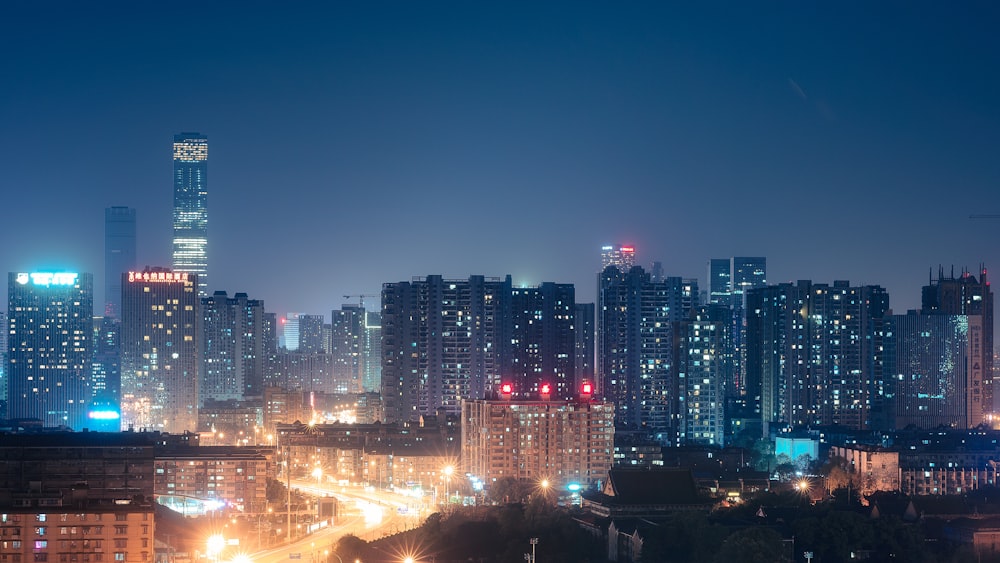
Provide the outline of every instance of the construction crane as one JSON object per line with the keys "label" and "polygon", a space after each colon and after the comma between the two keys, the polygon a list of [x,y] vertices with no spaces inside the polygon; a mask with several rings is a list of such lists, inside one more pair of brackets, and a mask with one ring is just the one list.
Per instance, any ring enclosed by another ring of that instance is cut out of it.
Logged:
{"label": "construction crane", "polygon": [[343,295],[343,298],[348,300],[356,298],[358,299],[359,307],[364,308],[364,297],[380,297],[380,294],[358,294],[356,295]]}

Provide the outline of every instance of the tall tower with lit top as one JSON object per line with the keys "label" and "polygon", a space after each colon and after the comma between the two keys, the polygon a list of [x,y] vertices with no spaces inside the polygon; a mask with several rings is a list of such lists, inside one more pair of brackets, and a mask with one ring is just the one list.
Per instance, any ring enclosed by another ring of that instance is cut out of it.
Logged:
{"label": "tall tower with lit top", "polygon": [[208,295],[207,286],[208,268],[207,247],[208,215],[207,204],[208,182],[207,176],[208,150],[207,136],[197,133],[182,133],[174,136],[173,151],[173,173],[174,195],[173,226],[173,271],[198,275],[198,296],[204,297]]}

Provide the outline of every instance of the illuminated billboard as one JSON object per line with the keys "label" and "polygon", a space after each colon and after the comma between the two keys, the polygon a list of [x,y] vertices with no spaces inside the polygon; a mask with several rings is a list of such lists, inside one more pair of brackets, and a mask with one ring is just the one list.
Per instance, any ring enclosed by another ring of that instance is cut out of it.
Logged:
{"label": "illuminated billboard", "polygon": [[77,273],[65,272],[34,272],[32,273],[17,273],[15,278],[17,283],[23,285],[30,283],[36,286],[42,286],[46,287],[53,286],[75,286],[79,277]]}
{"label": "illuminated billboard", "polygon": [[189,273],[185,272],[167,272],[163,271],[149,272],[134,272],[130,271],[128,274],[128,283],[138,282],[142,283],[149,282],[154,282],[158,283],[162,282],[166,283],[189,282]]}

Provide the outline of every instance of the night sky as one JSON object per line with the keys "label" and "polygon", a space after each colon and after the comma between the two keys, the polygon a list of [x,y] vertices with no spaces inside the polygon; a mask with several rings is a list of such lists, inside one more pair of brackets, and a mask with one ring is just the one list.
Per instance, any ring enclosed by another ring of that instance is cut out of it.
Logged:
{"label": "night sky", "polygon": [[985,265],[1000,273],[1000,220],[970,220],[969,214],[1000,214],[1000,5],[993,2],[356,2],[7,2],[0,3],[0,184],[4,196],[0,272],[66,268],[95,273],[96,304],[103,303],[104,207],[122,205],[137,208],[139,265],[171,265],[172,135],[194,130],[209,136],[209,216],[210,288],[262,298],[268,311],[328,314],[351,294],[378,294],[382,283],[433,274],[460,278],[512,274],[516,283],[576,283],[578,302],[594,301],[601,244],[634,243],[641,265],[662,260],[666,274],[704,279],[709,258],[766,255],[769,282],[842,279],[887,287],[895,312],[916,307],[930,269]]}

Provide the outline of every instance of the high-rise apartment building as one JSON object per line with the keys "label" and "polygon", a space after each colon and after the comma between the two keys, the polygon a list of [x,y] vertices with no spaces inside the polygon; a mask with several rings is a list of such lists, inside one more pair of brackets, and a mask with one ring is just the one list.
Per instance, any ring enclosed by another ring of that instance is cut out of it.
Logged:
{"label": "high-rise apartment building", "polygon": [[970,350],[969,365],[971,382],[981,382],[981,387],[974,386],[970,391],[981,415],[976,415],[974,419],[990,418],[994,410],[993,371],[993,343],[994,320],[993,293],[988,280],[986,268],[981,266],[978,280],[971,272],[965,271],[957,278],[953,272],[946,278],[943,269],[939,269],[938,278],[922,288],[922,314],[964,315],[979,317],[981,322],[972,321],[970,325],[970,343],[977,347]]}
{"label": "high-rise apartment building", "polygon": [[598,350],[599,390],[602,396],[616,405],[616,423],[621,428],[643,430],[662,444],[672,444],[676,441],[680,418],[678,367],[680,353],[678,323],[688,318],[693,307],[698,306],[697,281],[672,277],[656,282],[640,267],[633,267],[626,273],[614,266],[609,266],[600,274],[598,311],[599,319]]}
{"label": "high-rise apartment building", "polygon": [[381,311],[368,311],[366,315],[362,353],[364,367],[362,385],[364,392],[373,393],[379,393],[381,389],[382,357],[382,336]]}
{"label": "high-rise apartment building", "polygon": [[172,433],[197,430],[199,364],[197,275],[160,268],[148,268],[143,271],[123,274],[122,324],[121,331],[121,394],[122,428],[161,430]]}
{"label": "high-rise apartment building", "polygon": [[268,358],[264,350],[264,325],[263,321],[264,305],[262,301],[249,299],[246,293],[237,293],[230,299],[225,291],[216,291],[212,296],[201,299],[201,314],[202,320],[201,341],[200,391],[199,400],[202,406],[207,401],[242,400],[249,396],[261,396],[263,391],[264,372]]}
{"label": "high-rise apartment building", "polygon": [[422,415],[435,415],[438,411],[458,415],[462,399],[484,398],[486,391],[499,385],[503,356],[500,349],[508,339],[505,327],[510,318],[511,276],[504,279],[473,276],[465,280],[449,280],[434,275],[412,281],[382,284],[382,391],[387,420],[391,422],[412,420]]}
{"label": "high-rise apartment building", "polygon": [[119,206],[105,208],[105,268],[104,291],[104,316],[120,316],[121,307],[122,279],[121,274],[136,269],[136,211],[132,208]]}
{"label": "high-rise apartment building", "polygon": [[573,327],[575,340],[575,363],[576,385],[578,389],[581,384],[588,382],[596,386],[595,349],[596,324],[594,303],[577,303],[575,308],[574,323]]}
{"label": "high-rise apartment building", "polygon": [[759,405],[765,436],[771,424],[784,428],[839,425],[860,430],[872,428],[872,409],[881,409],[885,398],[879,394],[885,374],[884,338],[889,302],[888,294],[880,286],[852,286],[846,281],[835,281],[833,285],[815,284],[807,280],[792,284],[782,284],[749,290],[747,294],[747,377],[748,395]]}
{"label": "high-rise apartment building", "polygon": [[7,322],[7,313],[0,310],[0,327],[3,327],[0,331],[0,418],[7,419],[8,377],[7,355],[8,349],[8,336],[9,328]]}
{"label": "high-rise apartment building", "polygon": [[328,347],[325,341],[324,334],[324,315],[299,314],[298,319],[298,344],[297,351],[301,353],[308,353],[315,354],[324,353]]}
{"label": "high-rise apartment building", "polygon": [[334,389],[337,394],[358,393],[362,391],[366,365],[364,351],[366,340],[366,311],[362,305],[344,304],[341,309],[332,311],[331,318],[331,347]]}
{"label": "high-rise apartment building", "polygon": [[546,479],[556,490],[572,484],[586,487],[605,477],[613,462],[614,426],[614,405],[609,402],[592,400],[588,397],[571,400],[519,400],[507,398],[495,400],[470,400],[462,402],[462,469],[488,483],[507,476],[536,483]]}
{"label": "high-rise apartment building", "polygon": [[182,133],[174,136],[173,149],[173,185],[174,189],[173,228],[173,272],[195,274],[198,284],[198,295],[203,297],[208,295],[208,210],[207,206],[208,186],[208,137],[199,133]]}
{"label": "high-rise apartment building", "polygon": [[681,323],[684,337],[681,362],[680,401],[681,430],[680,444],[722,446],[725,442],[725,406],[724,387],[730,376],[732,356],[732,335],[731,310],[723,304],[711,304],[696,309],[688,320]]}
{"label": "high-rise apartment building", "polygon": [[35,418],[48,427],[65,426],[78,430],[87,426],[87,411],[91,397],[90,382],[93,347],[93,275],[89,273],[49,272],[10,273],[8,281],[8,416],[17,419]]}
{"label": "high-rise apartment building", "polygon": [[576,342],[574,328],[574,317],[576,309],[574,284],[561,284],[546,282],[536,287],[511,288],[511,301],[510,346],[505,358],[502,376],[505,383],[513,383],[513,397],[518,398],[533,398],[538,396],[546,385],[552,397],[559,399],[570,399],[576,395],[576,381],[575,368]]}

